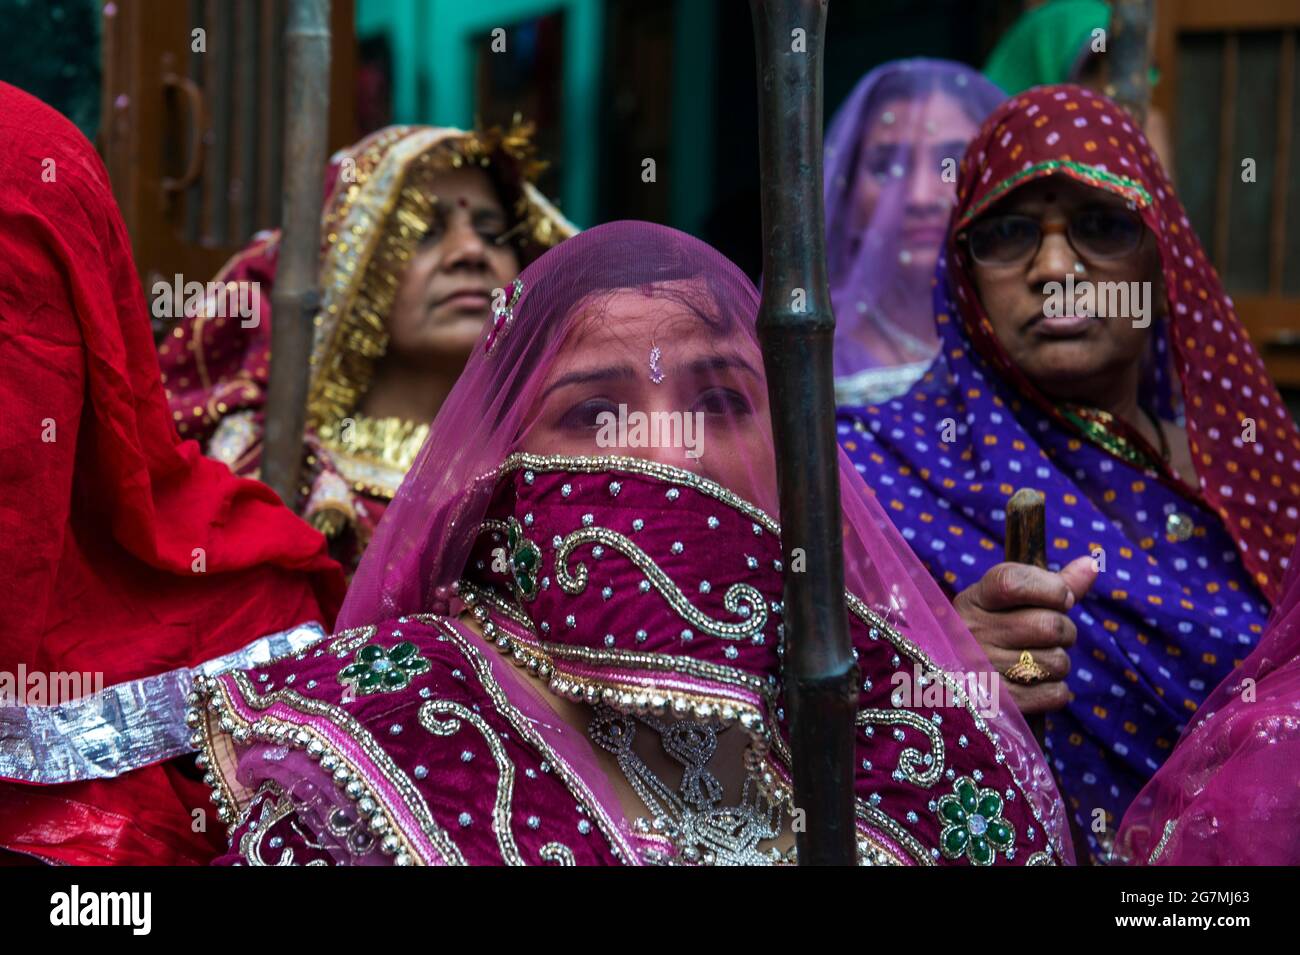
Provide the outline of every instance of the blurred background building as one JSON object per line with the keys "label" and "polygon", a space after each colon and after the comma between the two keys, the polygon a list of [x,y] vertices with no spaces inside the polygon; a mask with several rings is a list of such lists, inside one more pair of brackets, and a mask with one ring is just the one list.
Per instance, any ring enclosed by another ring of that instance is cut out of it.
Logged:
{"label": "blurred background building", "polygon": [[[540,185],[579,226],[626,217],[663,222],[700,235],[756,276],[759,266],[757,131],[753,33],[744,0],[334,0],[330,143],[336,149],[389,122],[458,125],[509,123],[516,113],[536,123],[541,151],[551,164]],[[100,146],[131,232],[142,278],[209,275],[256,230],[276,226],[280,213],[284,0],[0,0],[0,18],[8,32],[0,76],[61,108]],[[1152,97],[1171,122],[1179,192],[1196,227],[1280,385],[1300,389],[1300,71],[1296,67],[1300,4],[1294,0],[1155,0],[1155,60],[1161,77]],[[922,54],[982,65],[999,38],[1033,0],[831,0],[825,54],[826,122],[860,76],[885,60]],[[646,159],[654,159],[654,182],[643,180]]]}

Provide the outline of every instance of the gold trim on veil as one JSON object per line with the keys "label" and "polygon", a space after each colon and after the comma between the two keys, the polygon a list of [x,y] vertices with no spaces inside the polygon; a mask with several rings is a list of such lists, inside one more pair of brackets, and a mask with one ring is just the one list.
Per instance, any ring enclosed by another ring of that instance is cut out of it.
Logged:
{"label": "gold trim on veil", "polygon": [[383,356],[388,340],[386,324],[403,270],[428,232],[436,204],[431,183],[443,170],[469,165],[500,168],[503,177],[518,183],[511,230],[532,257],[578,231],[530,182],[545,166],[534,158],[530,127],[516,124],[508,130],[466,131],[450,128],[396,126],[374,133],[336,161],[339,176],[351,179],[330,201],[322,218],[323,252],[320,274],[321,306],[316,315],[306,422],[336,459],[337,468],[353,489],[375,496],[391,498],[427,434],[429,425],[392,419],[360,419],[355,409],[371,384],[377,360]]}

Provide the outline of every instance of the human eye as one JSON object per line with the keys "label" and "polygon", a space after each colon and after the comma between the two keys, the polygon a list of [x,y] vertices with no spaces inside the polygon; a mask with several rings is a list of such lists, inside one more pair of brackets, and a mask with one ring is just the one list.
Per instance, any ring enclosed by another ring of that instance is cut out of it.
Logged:
{"label": "human eye", "polygon": [[722,386],[716,386],[703,391],[693,404],[692,410],[715,415],[725,415],[733,417],[739,417],[753,412],[753,406],[745,395],[733,388]]}
{"label": "human eye", "polygon": [[891,177],[900,178],[906,173],[908,164],[906,151],[900,146],[879,146],[869,150],[865,156],[864,167],[867,173],[878,180],[885,180]]}
{"label": "human eye", "polygon": [[475,223],[475,229],[479,236],[487,243],[499,243],[506,232],[506,223],[496,215],[490,215],[478,219]]}
{"label": "human eye", "polygon": [[420,241],[421,246],[429,246],[438,243],[444,237],[446,230],[446,224],[443,215],[439,213],[435,213],[431,219],[429,225]]}
{"label": "human eye", "polygon": [[601,426],[600,416],[606,413],[617,416],[618,407],[612,400],[602,397],[593,397],[571,404],[558,418],[556,426],[562,430],[573,432],[595,430]]}

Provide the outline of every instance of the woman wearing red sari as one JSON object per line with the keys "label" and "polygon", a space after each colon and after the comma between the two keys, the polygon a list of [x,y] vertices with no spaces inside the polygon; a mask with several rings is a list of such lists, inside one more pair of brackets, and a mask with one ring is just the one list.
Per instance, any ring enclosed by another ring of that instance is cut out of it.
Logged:
{"label": "woman wearing red sari", "polygon": [[[67,739],[22,733],[55,707],[0,705],[0,849],[61,863],[200,863],[209,859],[213,845],[192,812],[208,805],[191,761],[150,762],[143,753],[158,740],[162,718],[142,695],[162,675],[234,653],[264,635],[316,620],[330,626],[342,597],[343,579],[321,536],[299,520],[262,484],[238,478],[177,435],[166,403],[140,285],[104,166],[83,136],[54,109],[0,82],[0,482],[7,491],[0,509],[0,673],[46,677],[71,671],[91,674],[106,687],[138,685],[114,698],[137,706],[135,712],[105,711],[96,745],[131,750],[134,770],[118,777],[100,751],[84,766]],[[161,746],[164,760],[185,748]]]}
{"label": "woman wearing red sari", "polygon": [[[376,132],[334,156],[327,174],[328,194],[322,215],[321,306],[316,319],[300,487],[294,509],[330,539],[332,554],[352,571],[428,432],[428,426],[462,370],[481,328],[505,302],[492,300],[535,257],[576,230],[530,183],[539,170],[527,127],[473,131],[421,126],[393,126]],[[259,237],[220,271],[217,283],[250,283],[260,319],[247,329],[243,319],[214,315],[209,307],[185,318],[160,349],[165,386],[181,434],[202,441],[207,452],[242,476],[258,476],[269,364],[271,295],[278,263],[279,232]]]}

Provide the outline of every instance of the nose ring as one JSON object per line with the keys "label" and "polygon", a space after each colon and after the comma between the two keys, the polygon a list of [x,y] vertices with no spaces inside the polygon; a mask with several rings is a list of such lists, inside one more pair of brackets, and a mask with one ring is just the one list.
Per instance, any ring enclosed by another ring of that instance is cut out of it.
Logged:
{"label": "nose ring", "polygon": [[1074,264],[1074,272],[1077,274],[1083,274],[1085,271],[1085,267],[1083,263],[1077,260]]}

